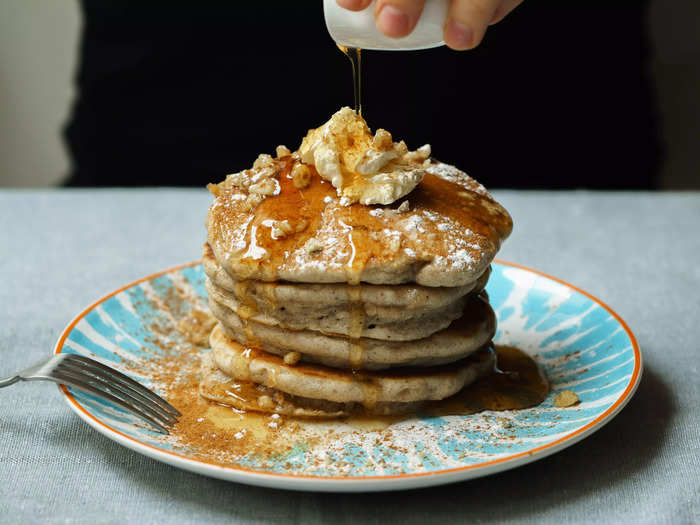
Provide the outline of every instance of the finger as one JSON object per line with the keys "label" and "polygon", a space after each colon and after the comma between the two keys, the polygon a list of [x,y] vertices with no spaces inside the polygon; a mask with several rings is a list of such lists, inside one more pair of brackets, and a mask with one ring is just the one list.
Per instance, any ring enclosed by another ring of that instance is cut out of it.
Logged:
{"label": "finger", "polygon": [[343,8],[353,11],[359,11],[363,10],[369,6],[372,0],[336,0],[338,5]]}
{"label": "finger", "polygon": [[416,25],[421,15],[426,0],[378,0],[375,7],[375,18],[378,29],[387,36],[397,38],[406,36],[412,32]]}
{"label": "finger", "polygon": [[504,0],[501,4],[496,10],[489,24],[490,26],[499,22],[504,18],[519,5],[524,1],[522,0]]}
{"label": "finger", "polygon": [[444,30],[444,40],[449,47],[456,50],[463,50],[475,48],[482,40],[489,23],[501,2],[493,0],[452,0]]}

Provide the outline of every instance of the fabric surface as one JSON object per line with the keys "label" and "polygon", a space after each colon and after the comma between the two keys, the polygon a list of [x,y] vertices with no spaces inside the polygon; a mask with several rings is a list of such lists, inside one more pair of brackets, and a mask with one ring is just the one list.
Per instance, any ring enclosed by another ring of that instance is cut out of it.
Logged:
{"label": "fabric surface", "polygon": [[[411,523],[470,521],[480,523],[700,523],[700,346],[700,233],[700,194],[499,192],[495,195],[513,216],[516,228],[498,256],[557,276],[595,295],[619,313],[638,338],[646,367],[637,393],[626,408],[603,429],[572,447],[532,464],[492,476],[451,485],[405,492],[366,494],[313,494],[258,488],[211,479],[176,469],[132,452],[93,431],[71,412],[52,383],[18,383],[0,392],[0,523],[179,523],[316,522]],[[204,190],[62,190],[0,191],[0,378],[12,374],[50,353],[63,327],[88,304],[116,288],[155,271],[199,258],[204,234],[203,221],[211,197]]]}

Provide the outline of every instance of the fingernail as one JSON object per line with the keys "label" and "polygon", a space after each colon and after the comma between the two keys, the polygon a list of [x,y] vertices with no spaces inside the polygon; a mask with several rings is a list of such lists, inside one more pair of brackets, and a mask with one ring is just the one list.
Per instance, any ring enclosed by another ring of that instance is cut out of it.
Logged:
{"label": "fingernail", "polygon": [[473,46],[474,34],[472,29],[452,19],[448,23],[447,28],[446,43],[452,47],[458,49],[467,49]]}
{"label": "fingernail", "polygon": [[410,21],[408,15],[392,5],[384,5],[381,9],[377,17],[377,26],[381,32],[388,36],[397,37],[405,36],[410,28]]}
{"label": "fingernail", "polygon": [[335,0],[339,6],[352,11],[356,11],[364,9],[369,6],[370,0]]}

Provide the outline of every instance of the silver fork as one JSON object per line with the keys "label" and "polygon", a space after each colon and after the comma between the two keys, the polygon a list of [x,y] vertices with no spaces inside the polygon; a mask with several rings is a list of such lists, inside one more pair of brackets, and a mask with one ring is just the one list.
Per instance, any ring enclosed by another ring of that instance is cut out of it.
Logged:
{"label": "silver fork", "polygon": [[168,434],[168,427],[176,422],[181,413],[158,395],[127,376],[94,360],[74,354],[61,353],[52,356],[6,379],[0,381],[0,389],[20,381],[48,380],[82,390],[109,401],[143,419],[161,433]]}

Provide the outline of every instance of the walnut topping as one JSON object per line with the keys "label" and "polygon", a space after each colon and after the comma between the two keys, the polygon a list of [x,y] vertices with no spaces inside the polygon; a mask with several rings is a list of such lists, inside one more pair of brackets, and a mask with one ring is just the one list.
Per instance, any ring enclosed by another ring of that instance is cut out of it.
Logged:
{"label": "walnut topping", "polygon": [[311,172],[307,165],[301,164],[296,164],[292,170],[292,181],[294,185],[297,189],[302,189],[306,187],[310,184],[311,178]]}
{"label": "walnut topping", "polygon": [[276,149],[276,154],[277,158],[279,158],[290,155],[291,151],[284,145],[278,145]]}
{"label": "walnut topping", "polygon": [[269,219],[262,221],[262,225],[270,228],[271,230],[270,234],[272,239],[277,240],[282,239],[290,234],[301,232],[308,226],[308,221],[302,219],[295,224],[286,219],[281,221]]}
{"label": "walnut topping", "polygon": [[207,190],[211,193],[216,197],[218,197],[221,193],[221,189],[219,184],[211,183],[210,183],[206,185]]}
{"label": "walnut topping", "polygon": [[274,164],[274,161],[271,155],[267,154],[260,154],[253,164],[253,169],[258,169],[270,166]]}
{"label": "walnut topping", "polygon": [[290,352],[288,352],[284,357],[283,359],[285,363],[292,366],[296,364],[300,361],[301,357],[301,353],[294,351]]}
{"label": "walnut topping", "polygon": [[278,226],[283,232],[287,233],[291,233],[294,229],[291,225],[287,219],[278,222]]}
{"label": "walnut topping", "polygon": [[392,135],[387,131],[381,128],[376,131],[375,135],[372,140],[372,147],[379,151],[387,151],[393,148],[393,144]]}
{"label": "walnut topping", "polygon": [[290,233],[294,230],[294,229],[287,219],[280,221],[272,221],[271,228],[271,237],[276,240],[286,237]]}
{"label": "walnut topping", "polygon": [[274,403],[271,397],[267,395],[262,395],[258,397],[258,406],[263,409],[266,410],[270,410],[274,409]]}
{"label": "walnut topping", "polygon": [[229,174],[227,175],[225,180],[217,184],[208,184],[207,188],[214,196],[218,197],[223,191],[232,187],[236,187],[243,190],[247,189],[251,182],[250,174],[251,170],[245,170],[240,172]]}
{"label": "walnut topping", "polygon": [[243,206],[243,210],[248,211],[253,210],[257,205],[261,203],[264,198],[263,195],[253,193],[253,194],[248,195]]}
{"label": "walnut topping", "polygon": [[286,234],[281,228],[276,227],[272,227],[271,230],[271,236],[273,240],[278,240],[283,238],[287,235]]}
{"label": "walnut topping", "polygon": [[304,249],[307,254],[314,254],[319,252],[323,250],[323,246],[321,242],[316,238],[312,237],[312,238],[308,239],[304,246]]}
{"label": "walnut topping", "polygon": [[554,398],[554,403],[555,407],[560,408],[564,408],[573,406],[579,403],[579,399],[576,393],[570,390],[563,390],[557,394]]}
{"label": "walnut topping", "polygon": [[403,160],[407,162],[423,162],[430,158],[431,152],[431,147],[429,144],[425,144],[425,145],[412,152],[410,151],[406,152],[403,156]]}
{"label": "walnut topping", "polygon": [[241,189],[247,189],[251,183],[251,179],[250,174],[251,170],[245,170],[240,172],[227,175],[225,180],[225,184],[237,187]]}
{"label": "walnut topping", "polygon": [[408,212],[410,209],[409,201],[407,200],[401,203],[401,204],[397,209],[397,211],[402,212]]}
{"label": "walnut topping", "polygon": [[266,178],[250,186],[248,189],[251,194],[255,194],[267,196],[280,194],[280,188],[279,184],[277,180],[273,178]]}

